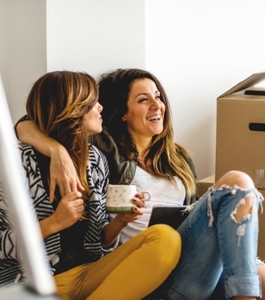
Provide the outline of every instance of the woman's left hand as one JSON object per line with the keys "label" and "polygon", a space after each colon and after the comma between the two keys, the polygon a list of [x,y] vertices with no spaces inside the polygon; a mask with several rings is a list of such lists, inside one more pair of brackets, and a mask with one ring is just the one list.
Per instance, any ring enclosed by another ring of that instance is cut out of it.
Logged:
{"label": "woman's left hand", "polygon": [[116,218],[121,222],[126,224],[133,221],[138,219],[139,216],[143,214],[143,212],[141,208],[144,207],[145,203],[142,199],[144,199],[144,197],[143,193],[140,193],[140,192],[136,194],[132,200],[132,203],[135,205],[132,207],[132,211],[129,213],[118,214],[114,217]]}

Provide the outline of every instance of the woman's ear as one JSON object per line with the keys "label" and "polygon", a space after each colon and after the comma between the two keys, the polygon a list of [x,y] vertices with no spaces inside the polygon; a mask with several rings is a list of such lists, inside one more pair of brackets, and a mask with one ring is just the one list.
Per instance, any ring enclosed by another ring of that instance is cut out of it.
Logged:
{"label": "woman's ear", "polygon": [[122,121],[126,122],[124,121],[126,121],[126,117],[124,116],[122,116]]}

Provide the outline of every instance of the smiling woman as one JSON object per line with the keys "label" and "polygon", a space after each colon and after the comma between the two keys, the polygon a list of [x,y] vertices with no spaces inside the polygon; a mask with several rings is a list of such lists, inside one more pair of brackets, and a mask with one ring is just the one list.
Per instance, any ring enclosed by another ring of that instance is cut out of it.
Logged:
{"label": "smiling woman", "polygon": [[[155,205],[179,206],[184,203],[188,204],[194,201],[195,188],[194,190],[195,176],[193,167],[188,151],[174,142],[170,106],[166,93],[158,79],[148,71],[137,69],[120,69],[102,76],[99,82],[99,100],[106,109],[103,113],[104,124],[117,145],[119,155],[127,160],[127,164],[121,177],[124,183],[135,184],[140,191],[144,188],[152,190],[152,199],[142,208],[143,214],[126,226],[122,232],[123,241],[129,240],[137,233],[147,227],[150,216],[151,207]],[[162,286],[154,294],[149,295],[148,299],[159,298],[174,300],[182,298],[194,299],[195,294],[197,299],[223,299],[227,298],[240,299],[255,299],[260,293],[258,276],[252,277],[253,273],[257,274],[256,255],[256,237],[257,232],[256,213],[252,214],[252,221],[256,232],[248,241],[248,234],[244,234],[245,246],[249,248],[246,252],[243,246],[237,247],[238,236],[231,233],[237,233],[237,227],[243,224],[233,224],[230,219],[231,209],[244,199],[248,205],[241,207],[246,215],[249,214],[249,203],[251,208],[255,198],[254,206],[261,202],[259,194],[255,191],[253,182],[246,174],[239,172],[229,172],[219,181],[194,205],[190,206],[190,214],[178,229],[183,239],[182,253],[180,262]],[[113,160],[119,161],[115,155],[100,142],[101,138],[97,135],[93,140],[106,154],[113,173]],[[223,289],[216,289],[216,293],[212,294],[222,271],[226,275],[220,279],[220,284],[225,278],[226,284],[226,297]],[[244,224],[248,232],[254,233],[252,225]],[[265,271],[260,272],[260,268],[265,269],[259,260],[259,275]],[[243,274],[248,274],[245,282],[241,273],[244,268]],[[250,260],[253,268],[251,272],[248,268]],[[231,187],[236,185],[240,188],[231,191]],[[239,283],[236,287],[233,282],[233,277]],[[220,216],[225,216],[219,224]],[[235,244],[230,244],[230,240],[234,240]],[[248,197],[253,193],[254,198]],[[190,288],[186,289],[187,284]]]}
{"label": "smiling woman", "polygon": [[128,95],[127,107],[128,109],[126,113],[122,117],[123,121],[127,122],[128,126],[127,128],[133,139],[135,143],[141,145],[142,149],[138,148],[139,155],[144,159],[144,154],[143,152],[150,144],[152,137],[159,134],[163,131],[163,122],[165,110],[165,103],[161,100],[160,93],[157,88],[155,83],[151,80],[147,78],[143,78],[135,81]]}

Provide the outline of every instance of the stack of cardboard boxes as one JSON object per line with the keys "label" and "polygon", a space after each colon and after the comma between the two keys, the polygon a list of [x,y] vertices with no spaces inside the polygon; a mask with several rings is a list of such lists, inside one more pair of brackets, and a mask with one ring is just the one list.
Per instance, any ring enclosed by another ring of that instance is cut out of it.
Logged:
{"label": "stack of cardboard boxes", "polygon": [[[265,79],[265,73],[255,73],[226,92],[217,98],[217,124],[216,147],[216,164],[215,175],[209,177],[198,182],[198,191],[200,195],[206,191],[208,187],[214,183],[215,179],[217,180],[229,170],[240,170],[245,172],[252,178],[261,194],[265,197],[265,88],[257,87],[257,84]],[[261,259],[265,260],[265,214],[259,213],[259,239],[258,254]]]}

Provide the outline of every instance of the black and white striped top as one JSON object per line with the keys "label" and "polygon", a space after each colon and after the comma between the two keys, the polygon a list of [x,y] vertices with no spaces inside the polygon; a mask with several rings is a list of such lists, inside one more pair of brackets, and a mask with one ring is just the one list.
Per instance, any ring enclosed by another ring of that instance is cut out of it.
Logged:
{"label": "black and white striped top", "polygon": [[[88,209],[89,214],[83,241],[83,247],[88,256],[88,261],[95,261],[118,246],[118,240],[112,248],[102,249],[100,240],[102,228],[109,223],[109,217],[105,210],[106,193],[109,177],[109,170],[105,156],[94,146],[89,143],[89,160],[87,170],[87,178],[91,193],[89,194]],[[10,227],[8,209],[5,202],[4,192],[1,187],[0,182],[0,286],[5,284],[14,282],[20,277],[21,271],[18,264],[19,250],[16,243],[16,233]],[[22,161],[28,181],[29,188],[38,220],[41,220],[53,214],[54,210],[44,186],[36,156],[32,147],[21,143],[19,146],[21,153]],[[49,237],[44,240],[48,259],[50,263],[52,275],[56,269],[56,265],[59,260],[59,255],[61,250],[60,243],[60,232]]]}

